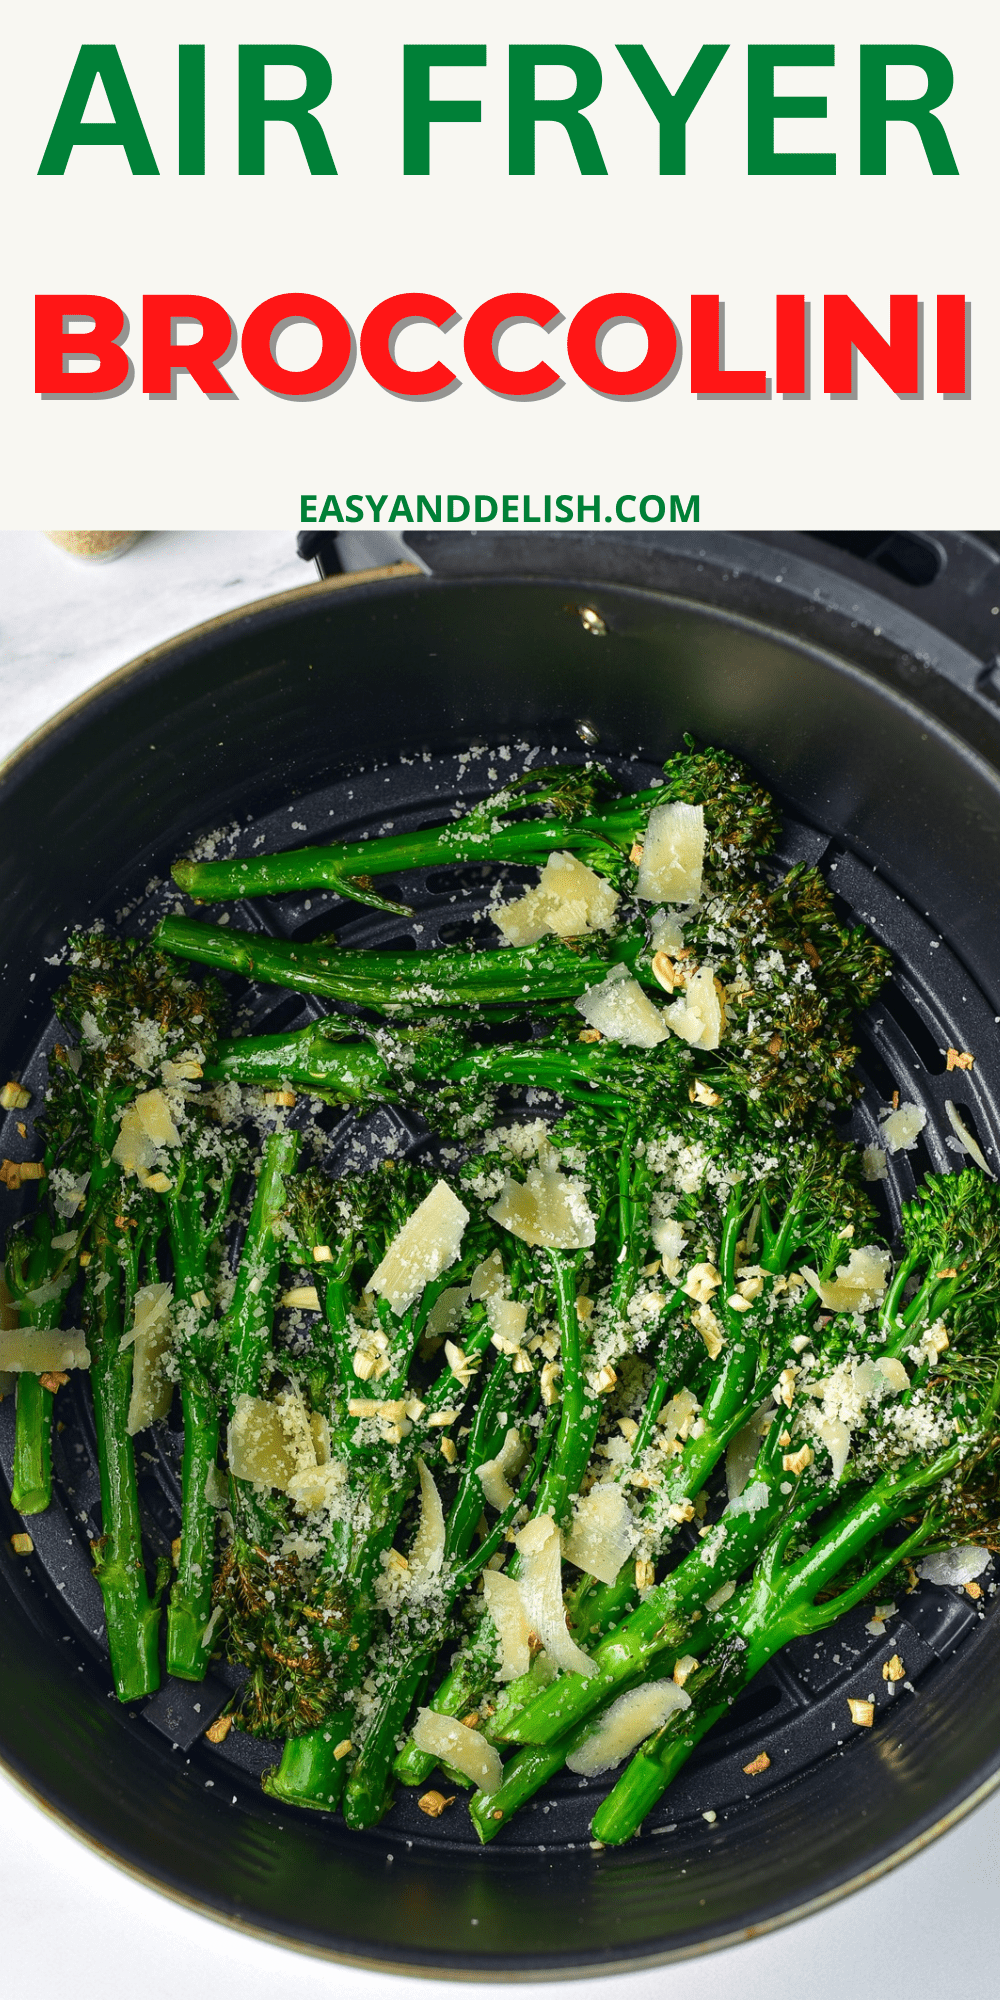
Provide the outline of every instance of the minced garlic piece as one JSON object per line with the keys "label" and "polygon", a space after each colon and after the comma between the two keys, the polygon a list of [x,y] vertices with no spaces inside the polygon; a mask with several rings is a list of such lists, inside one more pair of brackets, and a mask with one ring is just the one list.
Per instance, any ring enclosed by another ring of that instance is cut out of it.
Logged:
{"label": "minced garlic piece", "polygon": [[771,1760],[767,1752],[761,1752],[753,1760],[743,1767],[744,1774],[752,1776],[761,1774],[771,1767]]}
{"label": "minced garlic piece", "polygon": [[804,1472],[814,1459],[814,1453],[808,1445],[803,1445],[796,1453],[784,1453],[782,1461],[782,1469],[797,1476]]}
{"label": "minced garlic piece", "polygon": [[30,1101],[31,1093],[18,1082],[12,1079],[5,1084],[0,1091],[0,1107],[6,1110],[26,1108]]}
{"label": "minced garlic piece", "polygon": [[900,1655],[896,1653],[882,1665],[882,1677],[886,1682],[895,1683],[904,1680],[906,1671],[904,1663]]}
{"label": "minced garlic piece", "polygon": [[848,1705],[852,1720],[858,1727],[873,1727],[875,1712],[874,1704],[871,1700],[848,1698]]}
{"label": "minced garlic piece", "polygon": [[313,1285],[301,1285],[290,1288],[282,1294],[280,1301],[282,1307],[319,1312],[321,1308],[317,1288]]}
{"label": "minced garlic piece", "polygon": [[0,1181],[12,1191],[18,1190],[24,1183],[35,1180],[41,1180],[45,1175],[44,1163],[27,1161],[16,1162],[4,1158],[0,1171]]}
{"label": "minced garlic piece", "polygon": [[685,1294],[700,1303],[709,1303],[714,1293],[722,1284],[721,1274],[712,1263],[702,1262],[691,1267],[683,1287]]}
{"label": "minced garlic piece", "polygon": [[418,1799],[418,1807],[427,1816],[433,1818],[439,1818],[450,1805],[454,1804],[456,1795],[446,1797],[438,1790],[430,1789]]}

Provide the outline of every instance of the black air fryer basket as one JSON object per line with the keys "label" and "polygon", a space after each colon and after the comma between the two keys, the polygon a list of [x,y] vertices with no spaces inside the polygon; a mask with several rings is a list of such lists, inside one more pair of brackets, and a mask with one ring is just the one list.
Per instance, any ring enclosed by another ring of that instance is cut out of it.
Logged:
{"label": "black air fryer basket", "polygon": [[[744,756],[786,811],[781,859],[819,864],[841,901],[893,949],[896,975],[863,1024],[858,1140],[875,1138],[878,1110],[897,1088],[929,1114],[916,1154],[896,1156],[886,1194],[890,1223],[921,1172],[961,1164],[944,1103],[952,1099],[994,1168],[1000,1168],[1000,687],[992,650],[1000,637],[1000,561],[985,537],[515,536],[411,536],[412,564],[374,575],[337,573],[351,544],[314,543],[327,579],[186,634],[112,677],[46,729],[9,764],[0,786],[0,889],[6,966],[0,1008],[3,1062],[39,1095],[53,1028],[53,959],[69,927],[99,917],[141,925],[163,907],[170,861],[205,831],[240,823],[239,841],[279,845],[422,823],[488,788],[490,759],[469,747],[529,744],[578,760],[591,745],[628,782],[644,783],[687,732]],[[222,1672],[201,1687],[172,1682],[134,1709],[112,1703],[99,1596],[85,1549],[99,1522],[93,1435],[84,1395],[73,1380],[58,1398],[57,1501],[29,1524],[36,1552],[17,1560],[7,1539],[20,1524],[0,1499],[0,1755],[26,1788],[87,1839],[165,1891],[263,1936],[360,1962],[414,1972],[511,1978],[638,1965],[725,1943],[814,1908],[908,1854],[994,1788],[1000,1771],[1000,1623],[962,1593],[924,1583],[883,1631],[869,1631],[870,1606],[846,1618],[822,1641],[792,1647],[751,1686],[724,1729],[708,1739],[631,1848],[593,1852],[587,1831],[596,1796],[571,1775],[481,1851],[462,1813],[428,1822],[407,1793],[378,1830],[350,1835],[339,1821],[278,1806],[260,1791],[259,1774],[276,1753],[235,1733],[213,1747],[203,1733],[231,1692]],[[315,895],[235,907],[233,922],[305,938],[333,929],[351,943],[399,941],[406,923]],[[176,1529],[178,1439],[168,1427],[139,1459],[147,1548],[165,1552]],[[424,943],[465,934],[451,899],[455,879],[434,872],[406,881]],[[309,1019],[309,1003],[271,990],[256,995],[257,1028]],[[852,1733],[846,1699],[876,1693],[874,1730]],[[9,1476],[14,1403],[0,1403],[0,1464]],[[330,1112],[328,1142],[334,1168],[350,1121]],[[893,1690],[880,1668],[898,1650],[910,1685]],[[946,1072],[948,1046],[974,1052],[972,1071]],[[487,900],[491,876],[471,871],[466,896]],[[25,1156],[12,1123],[0,1133],[4,1154]],[[765,1749],[771,1768],[751,1781],[742,1767]]]}

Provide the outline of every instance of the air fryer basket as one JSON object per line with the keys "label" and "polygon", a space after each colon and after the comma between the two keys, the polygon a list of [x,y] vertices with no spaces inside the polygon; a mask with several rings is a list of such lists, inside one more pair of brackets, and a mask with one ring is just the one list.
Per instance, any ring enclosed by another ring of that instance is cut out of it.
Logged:
{"label": "air fryer basket", "polygon": [[[896,977],[865,1022],[856,1136],[874,1137],[877,1109],[897,1087],[929,1112],[919,1152],[893,1162],[888,1221],[922,1169],[958,1165],[944,1099],[956,1101],[993,1165],[1000,1164],[1000,934],[1000,711],[979,693],[983,663],[883,597],[791,556],[725,540],[630,537],[626,552],[575,538],[519,537],[503,545],[426,536],[419,547],[437,575],[330,581],[202,628],[136,663],[59,719],[9,766],[0,793],[0,872],[6,965],[0,1007],[3,1061],[37,1089],[51,1036],[52,959],[71,924],[131,908],[132,924],[162,908],[169,861],[201,832],[239,822],[239,841],[299,842],[328,832],[421,823],[486,788],[497,762],[469,747],[535,745],[578,759],[589,740],[626,780],[641,782],[687,732],[742,753],[783,801],[783,858],[819,864],[846,908],[862,916],[895,952]],[[30,1523],[36,1554],[15,1560],[7,1538],[16,1523],[4,1498],[0,1570],[0,1755],[36,1796],[115,1858],[186,1901],[278,1940],[402,1970],[508,1977],[634,1964],[705,1948],[814,1907],[930,1837],[998,1782],[998,1622],[960,1593],[923,1585],[882,1633],[868,1633],[866,1609],[841,1622],[823,1643],[795,1646],[754,1683],[724,1732],[709,1739],[632,1849],[593,1853],[587,1830],[595,1795],[571,1777],[481,1852],[459,1811],[429,1823],[406,1794],[380,1830],[352,1836],[336,1821],[275,1806],[258,1788],[269,1750],[235,1734],[212,1748],[203,1732],[229,1695],[224,1674],[199,1687],[174,1682],[131,1711],[111,1703],[98,1596],[85,1551],[97,1521],[93,1440],[83,1396],[73,1384],[59,1396],[58,1502]],[[399,940],[408,925],[313,895],[239,907],[233,921],[306,937],[332,927],[354,943]],[[467,933],[469,907],[489,895],[487,871],[470,871],[459,916],[452,879],[432,873],[407,884],[423,943]],[[177,1440],[167,1431],[139,1462],[149,1548],[165,1548],[175,1530]],[[255,1026],[292,1025],[309,1005],[269,990],[252,995]],[[872,1734],[851,1732],[846,1697],[875,1693],[880,1713]],[[329,1114],[329,1163],[342,1161],[352,1121]],[[903,1653],[909,1686],[893,1690],[880,1669],[891,1651]],[[9,1473],[14,1409],[0,1404],[0,1462]],[[972,1072],[945,1072],[948,1045],[975,1052]],[[765,1748],[772,1763],[764,1778],[746,1779],[742,1766]],[[4,1152],[22,1152],[12,1127],[0,1132]]]}

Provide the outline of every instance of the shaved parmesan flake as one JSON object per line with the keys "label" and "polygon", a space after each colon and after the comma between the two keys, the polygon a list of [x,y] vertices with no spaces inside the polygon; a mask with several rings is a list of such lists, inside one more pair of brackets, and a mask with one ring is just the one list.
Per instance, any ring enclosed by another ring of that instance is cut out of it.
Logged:
{"label": "shaved parmesan flake", "polygon": [[499,1789],[502,1779],[502,1764],[497,1750],[477,1731],[452,1718],[440,1715],[428,1708],[421,1708],[412,1737],[418,1749],[463,1773],[484,1793],[492,1793]]}
{"label": "shaved parmesan flake", "polygon": [[133,1174],[142,1181],[149,1175],[162,1149],[180,1146],[181,1138],[173,1120],[165,1094],[160,1088],[139,1095],[125,1110],[112,1156],[127,1174]]}
{"label": "shaved parmesan flake", "polygon": [[985,1157],[977,1141],[963,1120],[954,1102],[946,1099],[945,1110],[954,1133],[966,1154],[992,1179],[996,1178]]}
{"label": "shaved parmesan flake", "polygon": [[529,1169],[524,1183],[513,1180],[508,1173],[499,1199],[487,1212],[492,1219],[528,1245],[573,1249],[590,1247],[595,1240],[596,1226],[580,1184],[555,1171],[534,1167]]}
{"label": "shaved parmesan flake", "polygon": [[502,1298],[494,1294],[487,1299],[487,1316],[493,1332],[493,1343],[502,1352],[513,1355],[519,1347],[526,1329],[528,1314],[527,1306],[517,1301]]}
{"label": "shaved parmesan flake", "polygon": [[747,1487],[764,1435],[775,1415],[773,1402],[769,1401],[756,1411],[731,1440],[726,1450],[725,1465],[727,1493],[730,1500],[738,1498]]}
{"label": "shaved parmesan flake", "polygon": [[473,1301],[477,1301],[503,1295],[506,1290],[507,1282],[501,1255],[497,1249],[479,1264],[471,1275],[470,1292]]}
{"label": "shaved parmesan flake", "polygon": [[508,944],[517,947],[532,945],[549,932],[567,938],[611,928],[619,899],[609,883],[569,852],[556,852],[548,857],[537,886],[515,901],[499,907],[494,914],[494,920]]}
{"label": "shaved parmesan flake", "polygon": [[642,900],[684,904],[698,902],[702,892],[702,878],[706,839],[703,806],[672,802],[654,808],[647,824],[636,880],[636,897]]}
{"label": "shaved parmesan flake", "polygon": [[684,1225],[670,1218],[652,1224],[651,1239],[654,1247],[664,1261],[672,1263],[682,1258],[686,1247],[686,1233]]}
{"label": "shaved parmesan flake", "polygon": [[912,1102],[901,1103],[897,1108],[881,1114],[880,1133],[889,1152],[893,1154],[904,1150],[911,1151],[927,1122],[927,1112]]}
{"label": "shaved parmesan flake", "polygon": [[121,1344],[122,1348],[134,1347],[132,1385],[126,1429],[133,1436],[169,1413],[173,1395],[173,1383],[165,1373],[164,1363],[172,1345],[172,1325],[171,1318],[172,1286],[165,1282],[142,1287],[136,1294],[132,1328]]}
{"label": "shaved parmesan flake", "polygon": [[529,1640],[530,1629],[517,1581],[498,1571],[487,1569],[484,1573],[484,1595],[487,1609],[496,1629],[501,1648],[500,1681],[516,1679],[528,1671],[531,1660]]}
{"label": "shaved parmesan flake", "polygon": [[280,1301],[282,1307],[318,1312],[321,1308],[318,1291],[316,1285],[302,1285],[293,1287],[282,1293]]}
{"label": "shaved parmesan flake", "polygon": [[881,1356],[875,1359],[875,1367],[883,1377],[890,1391],[901,1393],[910,1387],[910,1378],[903,1364],[897,1357]]}
{"label": "shaved parmesan flake", "polygon": [[518,1584],[529,1626],[553,1662],[565,1672],[578,1672],[590,1678],[597,1670],[596,1663],[576,1645],[567,1628],[561,1581],[561,1537],[552,1515],[543,1515],[529,1521],[516,1537],[516,1545],[522,1560]]}
{"label": "shaved parmesan flake", "polygon": [[647,1738],[662,1726],[672,1714],[691,1707],[691,1696],[671,1680],[650,1682],[619,1697],[604,1714],[596,1731],[566,1757],[567,1768],[582,1776],[596,1776],[617,1766]]}
{"label": "shaved parmesan flake", "polygon": [[693,1047],[708,1050],[716,1049],[720,1044],[724,1023],[721,999],[711,969],[703,966],[691,976],[682,996],[662,1010],[662,1017],[677,1036]]}
{"label": "shaved parmesan flake", "polygon": [[576,1501],[572,1525],[565,1547],[566,1560],[609,1586],[614,1583],[622,1567],[628,1560],[638,1538],[622,1486],[609,1482],[594,1486],[589,1493]]}
{"label": "shaved parmesan flake", "polygon": [[673,956],[684,948],[683,914],[679,912],[662,910],[653,913],[651,920],[650,937],[650,948],[654,955],[663,952]]}
{"label": "shaved parmesan flake", "polygon": [[90,1177],[90,1171],[75,1177],[67,1168],[53,1168],[50,1178],[50,1188],[57,1214],[65,1221],[75,1215],[83,1204]]}
{"label": "shaved parmesan flake", "polygon": [[391,1244],[369,1282],[370,1289],[382,1295],[397,1315],[404,1313],[424,1288],[458,1259],[469,1212],[442,1178],[409,1218]]}
{"label": "shaved parmesan flake", "polygon": [[741,1494],[730,1501],[723,1516],[754,1515],[769,1504],[770,1498],[770,1489],[765,1481],[754,1481]]}
{"label": "shaved parmesan flake", "polygon": [[244,1394],[237,1398],[229,1428],[227,1445],[230,1468],[234,1477],[262,1486],[283,1489],[296,1470],[295,1458],[285,1434],[279,1409],[275,1403]]}
{"label": "shaved parmesan flake", "polygon": [[988,1567],[992,1559],[988,1549],[976,1545],[966,1544],[932,1554],[916,1565],[918,1574],[922,1579],[939,1585],[961,1587],[974,1580]]}
{"label": "shaved parmesan flake", "polygon": [[838,1484],[846,1465],[850,1449],[852,1434],[846,1423],[835,1417],[822,1416],[815,1420],[815,1429],[820,1440],[825,1446],[830,1457],[833,1486]]}
{"label": "shaved parmesan flake", "polygon": [[426,1338],[438,1338],[456,1331],[461,1324],[470,1296],[469,1287],[450,1287],[440,1293],[434,1303],[425,1323],[424,1334]]}
{"label": "shaved parmesan flake", "polygon": [[26,1327],[21,1329],[0,1330],[0,1372],[9,1374],[62,1372],[91,1366],[91,1358],[86,1342],[86,1336],[81,1329],[42,1330]]}
{"label": "shaved parmesan flake", "polygon": [[513,1428],[507,1431],[504,1443],[496,1457],[481,1464],[477,1469],[485,1501],[499,1511],[503,1511],[515,1496],[509,1480],[523,1468],[528,1455],[518,1430]]}
{"label": "shaved parmesan flake", "polygon": [[835,1312],[866,1311],[881,1300],[886,1288],[890,1258],[889,1252],[877,1246],[866,1246],[851,1250],[847,1264],[838,1266],[835,1279],[822,1281],[814,1271],[805,1265],[801,1267],[802,1274],[816,1292],[824,1306]]}
{"label": "shaved parmesan flake", "polygon": [[628,975],[624,967],[616,966],[601,983],[588,989],[585,994],[574,1002],[575,1007],[592,1028],[608,1039],[629,1046],[651,1048],[666,1040],[668,1033],[661,1012],[648,997],[636,980]]}
{"label": "shaved parmesan flake", "polygon": [[421,1508],[418,1526],[409,1554],[409,1565],[427,1577],[436,1576],[440,1571],[445,1553],[445,1523],[441,1499],[435,1482],[422,1457],[418,1456],[416,1460],[421,1490]]}
{"label": "shaved parmesan flake", "polygon": [[[319,1501],[304,1497],[305,1489],[298,1483],[302,1474],[315,1475],[317,1470],[317,1445],[328,1449],[328,1435],[316,1429],[301,1396],[294,1390],[287,1390],[274,1401],[244,1395],[238,1396],[229,1427],[227,1445],[230,1469],[234,1476],[260,1487],[269,1487],[288,1492],[304,1505],[325,1504],[325,1498]],[[320,1472],[333,1474],[333,1478],[306,1480],[311,1495],[313,1488],[325,1495],[340,1481],[339,1469],[321,1466]]]}

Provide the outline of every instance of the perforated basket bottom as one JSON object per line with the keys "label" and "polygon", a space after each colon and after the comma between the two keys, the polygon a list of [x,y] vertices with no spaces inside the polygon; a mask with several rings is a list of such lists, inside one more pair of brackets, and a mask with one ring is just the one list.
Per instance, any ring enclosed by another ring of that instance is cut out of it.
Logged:
{"label": "perforated basket bottom", "polygon": [[[821,869],[845,912],[861,919],[893,951],[894,976],[861,1024],[860,1098],[850,1119],[850,1135],[863,1144],[877,1140],[878,1113],[895,1091],[925,1109],[928,1121],[914,1149],[889,1160],[889,1179],[876,1190],[891,1231],[921,1175],[963,1164],[944,1104],[953,1101],[994,1167],[1000,1160],[1000,1067],[994,1013],[947,943],[869,867],[829,836],[789,817],[778,854],[780,867],[802,860]],[[894,1703],[909,1701],[957,1646],[974,1646],[990,1600],[922,1583],[880,1632],[869,1633],[870,1605],[846,1616],[821,1639],[795,1642],[764,1670],[692,1759],[643,1830],[648,1839],[669,1835],[708,1810],[724,1821],[752,1810],[752,1800],[830,1757],[848,1755],[855,1737],[847,1698],[875,1698],[877,1732]],[[241,853],[434,824],[522,768],[526,747],[373,768],[294,801],[283,810],[227,830],[220,846]],[[55,1496],[49,1512],[27,1522],[35,1546],[25,1573],[62,1625],[63,1639],[100,1699],[111,1691],[100,1593],[92,1574],[87,1541],[100,1530],[99,1486],[93,1423],[85,1384],[73,1377],[56,1401]],[[411,920],[368,911],[321,892],[225,906],[233,926],[306,940],[334,932],[343,944],[405,949],[496,936],[485,913],[493,885],[534,879],[532,872],[489,865],[417,872],[381,888],[413,908]],[[222,1790],[230,1784],[236,1810],[280,1751],[233,1730],[221,1745],[208,1745],[203,1733],[228,1700],[234,1681],[225,1667],[198,1685],[167,1679],[157,1694],[129,1714],[130,1727],[156,1730]],[[506,1850],[549,1851],[587,1843],[593,1811],[610,1780],[585,1781],[565,1772],[497,1837]],[[364,1115],[308,1110],[313,1140],[332,1174],[387,1150],[419,1152],[429,1135],[392,1108]],[[179,1528],[180,1432],[176,1416],[138,1441],[137,1461],[145,1543],[151,1559],[166,1553]],[[402,1790],[381,1828],[360,1838],[442,1848],[477,1844],[468,1817],[458,1806],[436,1822],[419,1812],[416,1793]],[[254,1034],[299,1027],[324,1011],[323,1002],[234,980],[242,1020]],[[171,885],[153,883],[127,912],[105,911],[106,920],[141,935],[178,902]],[[58,1033],[54,1017],[33,1052],[16,1065],[38,1104],[45,1082],[45,1058]],[[0,1130],[3,1153],[22,1157],[31,1140],[30,1112],[10,1114]],[[0,1405],[0,1460],[9,1490],[15,1405],[9,1396]],[[659,774],[656,765],[615,760],[611,767],[629,788],[647,785]],[[895,1652],[905,1660],[906,1682],[884,1682],[881,1665]],[[948,1047],[973,1051],[973,1070],[946,1072]],[[544,746],[541,761],[579,761],[579,750]],[[765,1751],[771,1763],[751,1778],[743,1768]],[[16,1118],[28,1124],[27,1142],[16,1131]]]}

